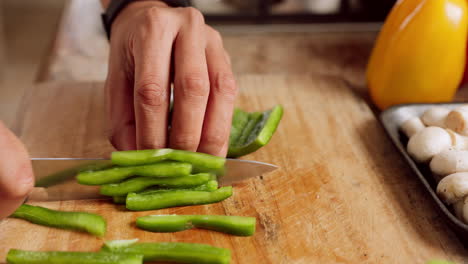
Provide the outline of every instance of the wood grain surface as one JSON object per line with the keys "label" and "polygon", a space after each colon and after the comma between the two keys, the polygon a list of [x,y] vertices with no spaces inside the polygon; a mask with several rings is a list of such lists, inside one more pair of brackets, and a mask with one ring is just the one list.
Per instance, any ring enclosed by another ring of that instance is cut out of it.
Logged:
{"label": "wood grain surface", "polygon": [[[239,79],[241,91],[237,105],[247,110],[264,110],[280,102],[285,108],[284,119],[269,145],[246,158],[278,164],[280,170],[246,181],[235,186],[234,196],[219,204],[140,212],[130,212],[107,201],[75,201],[38,203],[51,208],[63,210],[96,212],[104,216],[108,222],[108,232],[104,239],[118,239],[139,238],[143,241],[177,241],[205,243],[231,249],[233,254],[233,263],[278,263],[282,264],[337,263],[424,263],[430,259],[445,259],[463,263],[468,260],[468,253],[443,221],[429,197],[391,144],[366,103],[349,89],[342,80],[328,76],[247,75]],[[102,100],[102,85],[89,83],[75,84],[60,83],[46,84],[35,87],[24,101],[15,129],[27,146],[33,156],[84,156],[93,157],[108,154],[112,147],[106,142]],[[238,237],[201,230],[193,230],[169,234],[158,234],[135,229],[134,222],[136,217],[155,213],[188,214],[215,214],[257,216],[257,231],[253,237]],[[38,226],[18,219],[6,219],[0,223],[0,262],[10,248],[33,250],[77,250],[90,251],[99,249],[103,241],[86,234]]]}

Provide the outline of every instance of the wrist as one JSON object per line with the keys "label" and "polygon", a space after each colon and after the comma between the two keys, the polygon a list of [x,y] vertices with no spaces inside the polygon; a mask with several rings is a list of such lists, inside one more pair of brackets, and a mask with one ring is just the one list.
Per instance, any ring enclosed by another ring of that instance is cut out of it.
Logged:
{"label": "wrist", "polygon": [[111,26],[112,31],[113,30],[121,25],[125,25],[129,20],[130,19],[136,15],[138,16],[138,14],[136,14],[142,10],[145,10],[154,7],[165,8],[169,7],[167,4],[162,1],[158,0],[133,0],[133,1],[123,8],[115,18]]}
{"label": "wrist", "polygon": [[125,12],[128,9],[137,9],[149,7],[154,7],[152,6],[159,7],[168,7],[170,6],[163,1],[159,0],[134,0],[124,8],[121,13]]}
{"label": "wrist", "polygon": [[126,7],[134,5],[139,6],[154,6],[165,7],[169,7],[169,5],[163,1],[161,0],[133,0],[133,2]]}
{"label": "wrist", "polygon": [[[107,9],[109,5],[112,0],[100,0],[101,2],[102,7],[105,9]],[[166,4],[160,0],[133,0],[136,2],[146,1],[159,2],[164,5],[167,6],[167,4]]]}
{"label": "wrist", "polygon": [[[121,1],[113,0],[101,0],[102,5],[104,6],[105,11],[102,15],[102,19],[104,26],[106,32],[109,39],[110,39],[110,34],[111,30],[114,26],[114,21],[123,16],[122,13],[129,13],[126,11],[134,9],[136,11],[137,11],[146,7],[158,7],[162,8],[166,7],[173,6],[173,5],[162,0],[119,0]],[[171,0],[176,2],[178,0]]]}

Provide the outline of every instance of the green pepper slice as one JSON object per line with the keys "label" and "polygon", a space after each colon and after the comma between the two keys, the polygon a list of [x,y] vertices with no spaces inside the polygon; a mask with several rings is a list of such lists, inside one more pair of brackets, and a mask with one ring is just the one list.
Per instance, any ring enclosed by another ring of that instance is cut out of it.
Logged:
{"label": "green pepper slice", "polygon": [[99,185],[119,182],[133,176],[156,177],[178,177],[187,176],[191,173],[192,165],[187,163],[177,162],[163,162],[149,165],[125,167],[115,167],[108,169],[96,171],[87,171],[81,172],[77,175],[77,179],[80,184],[89,185]]}
{"label": "green pepper slice", "polygon": [[[209,192],[214,191],[218,189],[218,182],[215,180],[210,180],[204,184],[190,188],[186,189],[183,190],[202,191],[207,191]],[[146,190],[141,192],[138,192],[138,194],[147,194],[156,193],[161,191],[165,191],[174,189],[173,187],[172,189],[166,188],[150,188]],[[126,195],[124,196],[113,196],[113,202],[116,204],[125,204],[126,202]]]}
{"label": "green pepper slice", "polygon": [[238,109],[235,110],[233,117],[230,139],[228,153],[227,157],[234,158],[239,157],[254,152],[268,143],[278,126],[283,114],[283,107],[279,105],[270,110],[263,112],[256,112],[248,113]]}
{"label": "green pepper slice", "polygon": [[106,221],[102,216],[95,214],[84,212],[70,212],[53,210],[38,206],[23,204],[10,216],[16,218],[23,219],[35,224],[64,229],[68,229],[86,232],[100,237],[104,236],[106,229]]}
{"label": "green pepper slice", "polygon": [[113,197],[113,202],[116,204],[125,204],[126,202],[126,195],[124,196],[113,196],[112,199]]}
{"label": "green pepper slice", "polygon": [[127,195],[126,204],[127,209],[136,211],[153,210],[179,206],[207,204],[219,202],[226,199],[231,196],[233,191],[231,186],[226,186],[211,192],[187,190],[164,190],[153,192],[155,193],[143,194],[131,193]]}
{"label": "green pepper slice", "polygon": [[230,262],[231,254],[228,249],[219,248],[204,244],[167,242],[155,243],[132,243],[134,242],[127,243],[120,241],[114,244],[111,240],[110,242],[106,242],[102,249],[104,251],[124,253],[140,254],[144,256],[144,261],[166,261],[176,263],[187,263],[210,264],[226,264]]}
{"label": "green pepper slice", "polygon": [[149,188],[141,192],[138,192],[138,194],[144,194],[142,195],[156,193],[163,191],[174,190],[183,190],[202,191],[207,191],[209,192],[214,191],[218,189],[218,182],[215,180],[210,180],[204,184],[197,186],[189,188],[161,188],[155,187]]}
{"label": "green pepper slice", "polygon": [[139,264],[143,263],[143,254],[104,252],[62,252],[58,251],[52,252],[24,251],[25,250],[10,249],[7,255],[7,263],[16,264],[46,264],[44,263],[53,264]]}
{"label": "green pepper slice", "polygon": [[138,217],[136,221],[137,226],[142,229],[155,232],[174,232],[186,230],[194,228],[198,228],[216,231],[239,236],[250,236],[254,234],[255,230],[256,219],[253,217],[229,216],[217,215],[150,215],[148,216]]}
{"label": "green pepper slice", "polygon": [[210,180],[211,176],[209,173],[200,173],[182,177],[151,178],[153,177],[138,177],[130,179],[120,183],[102,185],[100,189],[100,193],[104,195],[111,196],[124,196],[131,192],[139,192],[149,187],[157,185],[162,187],[173,188],[185,188],[197,186],[205,183]]}
{"label": "green pepper slice", "polygon": [[162,161],[170,160],[184,162],[192,164],[197,172],[215,172],[223,169],[225,162],[224,158],[219,157],[202,153],[171,149],[149,149],[146,150],[117,151],[112,153],[111,158],[112,163],[121,166],[130,166],[150,164]]}
{"label": "green pepper slice", "polygon": [[214,191],[218,189],[218,181],[216,180],[211,180],[206,183],[195,187],[191,188],[191,190],[198,191],[205,191],[210,192]]}

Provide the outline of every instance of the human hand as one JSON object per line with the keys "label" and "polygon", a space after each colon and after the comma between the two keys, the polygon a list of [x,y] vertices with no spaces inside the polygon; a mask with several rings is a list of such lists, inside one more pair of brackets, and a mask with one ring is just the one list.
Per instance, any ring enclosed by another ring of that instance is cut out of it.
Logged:
{"label": "human hand", "polygon": [[[112,26],[111,32],[109,70],[105,86],[110,125],[111,142],[118,150],[160,148],[167,147],[202,152],[214,155],[225,156],[227,152],[232,115],[237,88],[233,76],[228,55],[224,50],[222,40],[219,33],[205,24],[202,14],[194,8],[172,8],[159,1],[136,1],[127,6],[118,16]],[[168,129],[168,117],[170,101],[170,82],[174,81],[174,103],[170,133]]]}
{"label": "human hand", "polygon": [[17,209],[23,202],[26,197],[33,187],[34,181],[33,173],[31,163],[26,149],[16,136],[4,126],[4,125],[0,120],[0,219],[7,217]]}

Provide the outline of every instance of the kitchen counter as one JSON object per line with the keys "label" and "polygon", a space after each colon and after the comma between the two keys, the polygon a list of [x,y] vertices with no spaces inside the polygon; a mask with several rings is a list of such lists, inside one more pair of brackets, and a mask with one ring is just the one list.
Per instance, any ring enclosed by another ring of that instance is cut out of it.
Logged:
{"label": "kitchen counter", "polygon": [[[432,200],[392,145],[366,102],[352,91],[342,79],[328,75],[306,74],[296,75],[264,74],[252,75],[242,74],[239,79],[240,91],[237,106],[250,111],[266,109],[278,103],[284,106],[285,114],[277,132],[267,146],[244,158],[272,163],[280,166],[277,171],[236,184],[233,197],[217,204],[140,212],[131,212],[108,201],[72,201],[34,203],[54,209],[100,213],[108,222],[108,232],[103,240],[139,238],[143,241],[172,241],[205,243],[230,249],[233,257],[232,263],[273,263],[277,264],[342,263],[423,263],[430,259],[445,259],[463,263],[468,259],[468,251],[444,222]],[[106,139],[102,83],[56,82],[34,86],[23,101],[15,130],[34,157],[106,157],[112,148]],[[6,219],[0,223],[0,261],[9,248],[36,250],[71,250],[94,251],[102,245],[102,240],[82,233],[39,226],[17,219]],[[150,214],[214,214],[252,216],[257,217],[257,231],[253,237],[238,237],[201,230],[159,234],[139,230],[132,224],[137,217]]]}

